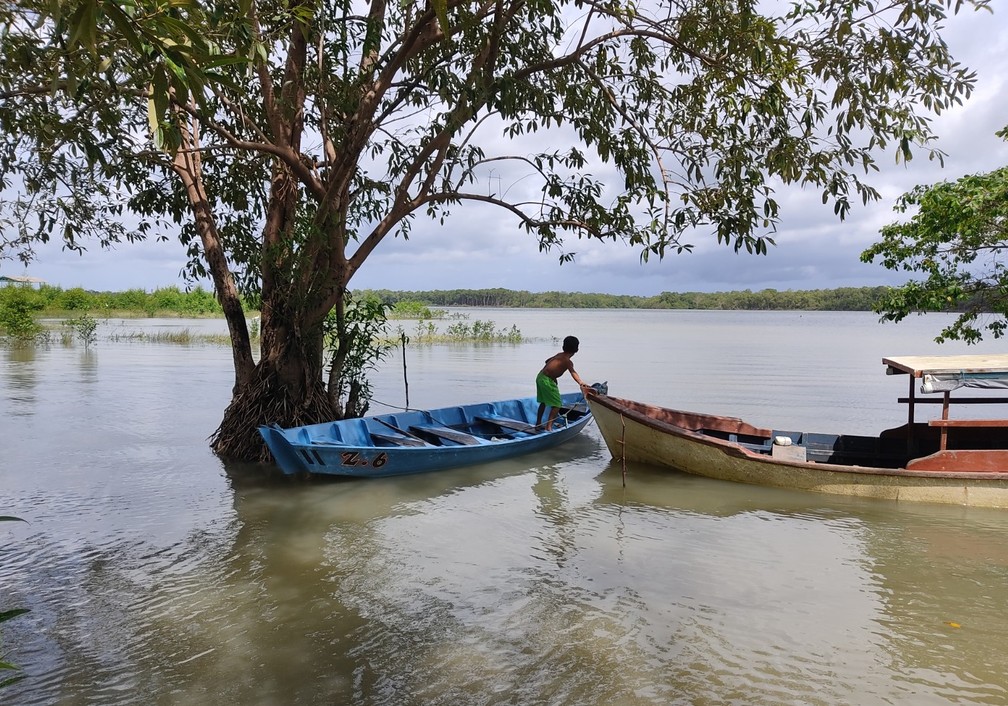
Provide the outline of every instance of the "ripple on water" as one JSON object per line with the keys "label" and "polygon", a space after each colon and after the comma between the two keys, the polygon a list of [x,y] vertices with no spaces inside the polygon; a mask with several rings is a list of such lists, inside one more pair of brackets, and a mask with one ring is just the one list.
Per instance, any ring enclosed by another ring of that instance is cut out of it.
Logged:
{"label": "ripple on water", "polygon": [[[3,692],[13,703],[205,703],[644,704],[695,703],[1005,703],[1006,670],[998,656],[1008,624],[1001,598],[1008,574],[1005,513],[900,506],[718,483],[629,464],[624,487],[620,465],[610,463],[596,430],[534,459],[374,483],[259,481],[257,471],[227,475],[206,446],[229,396],[232,377],[228,352],[127,344],[93,351],[55,350],[0,369],[0,406],[15,396],[22,414],[0,416],[6,438],[15,439],[0,460],[6,514],[24,514],[32,524],[6,523],[0,597],[33,610],[4,625],[4,646],[30,677]],[[633,358],[611,385],[630,396],[778,417],[782,408],[804,427],[850,415],[850,409],[822,408],[820,396],[777,387],[779,406],[767,407],[765,380],[778,380],[784,359],[798,382],[814,384],[824,362],[861,380],[878,372],[877,335],[848,316],[831,317],[866,354],[856,361],[818,346],[806,320],[785,313],[747,318],[696,313],[525,312],[543,337],[560,325],[582,332],[584,371]],[[517,348],[410,352],[411,394],[440,399],[459,394],[446,380],[465,380],[473,397],[508,397],[555,347],[549,339]],[[397,365],[375,377],[385,401],[401,397],[402,367]],[[894,392],[873,392],[860,422],[879,429],[875,403],[906,392],[903,384]],[[762,333],[759,350],[738,346],[745,325]],[[881,339],[887,355],[904,337]]]}

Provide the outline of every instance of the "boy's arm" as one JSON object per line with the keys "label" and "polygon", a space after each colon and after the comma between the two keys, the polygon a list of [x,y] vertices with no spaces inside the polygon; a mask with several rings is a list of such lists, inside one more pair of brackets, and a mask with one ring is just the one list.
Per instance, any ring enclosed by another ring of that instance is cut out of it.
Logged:
{"label": "boy's arm", "polygon": [[581,379],[574,368],[572,362],[568,362],[568,369],[573,379],[582,387],[586,387],[585,383]]}

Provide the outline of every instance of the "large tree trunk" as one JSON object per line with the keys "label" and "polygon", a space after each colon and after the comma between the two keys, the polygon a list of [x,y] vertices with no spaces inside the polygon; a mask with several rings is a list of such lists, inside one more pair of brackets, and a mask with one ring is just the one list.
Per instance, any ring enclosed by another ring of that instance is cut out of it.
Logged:
{"label": "large tree trunk", "polygon": [[299,159],[304,123],[305,90],[304,83],[309,27],[298,24],[291,31],[282,81],[278,95],[273,77],[260,66],[259,77],[272,141],[296,159],[274,160],[264,228],[260,269],[262,279],[261,336],[261,360],[246,380],[238,374],[233,398],[211,443],[213,450],[223,458],[246,460],[271,460],[257,426],[274,423],[286,428],[341,418],[340,400],[327,392],[323,370],[323,321],[334,305],[340,303],[353,270],[344,257],[345,228],[349,186],[357,162],[346,163],[343,171],[329,166],[336,174],[328,188],[317,182],[309,191],[316,200],[327,194],[330,201],[320,204],[313,230],[306,235],[298,231],[298,215],[304,211],[302,179],[313,179]]}
{"label": "large tree trunk", "polygon": [[337,414],[327,394],[322,374],[322,340],[320,328],[306,333],[280,326],[262,332],[262,357],[249,380],[238,387],[211,442],[214,451],[224,459],[255,461],[270,461],[270,456],[258,431],[259,425],[275,423],[283,427],[298,426],[336,418]]}
{"label": "large tree trunk", "polygon": [[173,159],[173,169],[182,182],[193,214],[195,226],[201,240],[205,260],[213,282],[216,295],[225,316],[231,339],[235,378],[233,390],[237,391],[240,386],[251,379],[254,365],[249,332],[238,290],[228,264],[211,206],[207,197],[203,178],[197,122],[188,123],[180,111],[179,125],[181,136],[181,144]]}

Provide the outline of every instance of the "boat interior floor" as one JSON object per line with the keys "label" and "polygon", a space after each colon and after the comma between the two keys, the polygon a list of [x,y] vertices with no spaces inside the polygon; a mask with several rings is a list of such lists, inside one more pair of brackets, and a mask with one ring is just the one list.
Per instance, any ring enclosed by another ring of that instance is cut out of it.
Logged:
{"label": "boat interior floor", "polygon": [[760,436],[732,433],[721,430],[703,429],[701,433],[737,444],[756,453],[772,456],[775,438],[789,438],[791,445],[804,447],[809,462],[889,468],[903,467],[913,456],[908,452],[905,440],[872,436],[838,435],[778,430],[773,430],[769,436]]}

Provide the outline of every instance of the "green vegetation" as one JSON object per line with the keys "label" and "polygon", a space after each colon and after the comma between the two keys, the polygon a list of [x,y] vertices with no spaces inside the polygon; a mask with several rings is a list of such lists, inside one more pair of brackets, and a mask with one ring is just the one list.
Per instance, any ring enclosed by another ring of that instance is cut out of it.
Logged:
{"label": "green vegetation", "polygon": [[89,313],[84,313],[79,317],[67,320],[63,322],[64,326],[71,330],[75,333],[77,338],[86,348],[95,342],[97,335],[97,329],[98,323]]}
{"label": "green vegetation", "polygon": [[[344,412],[324,374],[324,321],[334,308],[340,323],[354,276],[385,240],[407,240],[420,220],[442,223],[475,202],[512,218],[513,232],[565,262],[575,257],[569,246],[583,237],[634,248],[644,260],[692,250],[695,236],[738,250],[765,255],[783,215],[775,190],[786,184],[813,190],[842,220],[855,204],[878,200],[880,194],[866,179],[880,157],[910,160],[914,148],[937,160],[931,116],[959,103],[973,91],[976,75],[952,57],[942,34],[951,13],[991,8],[995,0],[918,0],[878,5],[875,1],[761,3],[708,0],[637,3],[524,2],[466,3],[292,3],[258,0],[232,8],[217,4],[103,0],[80,3],[19,0],[0,5],[0,180],[12,187],[0,202],[0,254],[30,262],[38,245],[56,242],[70,250],[176,236],[189,257],[184,271],[193,281],[212,280],[232,340],[233,397],[211,445],[225,459],[265,458],[265,449],[252,421],[289,425],[338,417]],[[254,357],[245,296],[261,303],[260,357]]]}
{"label": "green vegetation", "polygon": [[[414,332],[412,339],[425,342],[462,340],[481,341],[489,340],[513,342],[511,335],[502,331],[486,332],[483,322],[463,323],[443,331],[428,328],[431,321],[449,319],[467,319],[467,315],[446,311],[444,307],[614,309],[782,310],[853,311],[876,311],[898,290],[884,286],[807,290],[776,290],[712,292],[666,292],[653,296],[641,296],[570,292],[534,292],[498,288],[419,291],[359,290],[353,294],[355,300],[374,300],[384,305],[386,320],[415,320],[426,323],[422,333]],[[47,286],[36,289],[20,286],[0,287],[0,330],[12,336],[30,338],[39,331],[37,317],[59,318],[73,312],[78,315],[63,321],[82,343],[93,342],[95,318],[167,317],[194,318],[224,315],[211,294],[199,288],[185,292],[173,287],[153,291],[96,292]],[[136,333],[112,335],[113,340],[145,340],[188,344],[198,341],[229,344],[228,336],[172,332],[155,334]],[[917,304],[930,306],[930,311],[949,310],[948,302],[940,298]],[[252,340],[259,340],[259,318],[253,318],[248,326]]]}
{"label": "green vegetation", "polygon": [[769,289],[753,292],[749,290],[711,293],[692,292],[682,293],[665,292],[651,297],[594,293],[575,293],[553,292],[536,293],[503,289],[424,291],[407,292],[384,290],[365,290],[368,294],[379,297],[382,301],[398,310],[400,302],[409,302],[408,310],[414,310],[425,305],[431,307],[465,306],[482,307],[545,308],[701,309],[708,310],[808,310],[831,311],[872,311],[888,292],[889,287],[872,287],[787,291]]}
{"label": "green vegetation", "polygon": [[[996,339],[1008,333],[1008,267],[1003,257],[1008,241],[1008,166],[989,173],[966,176],[955,181],[917,187],[897,200],[896,210],[915,214],[907,222],[888,225],[881,230],[882,239],[862,254],[862,260],[869,262],[878,259],[887,268],[921,276],[887,292],[875,308],[886,320],[899,321],[914,312],[940,309],[963,312],[952,324],[944,328],[936,340],[963,340],[971,344],[981,340],[986,332]],[[1008,127],[996,133],[1008,140]]]}
{"label": "green vegetation", "polygon": [[[891,287],[871,287],[804,290],[776,290],[713,292],[665,292],[651,297],[571,292],[532,292],[499,288],[420,291],[358,290],[354,297],[378,299],[388,307],[387,318],[391,320],[435,320],[452,317],[443,307],[532,308],[574,308],[777,310],[871,311],[890,293]],[[59,318],[72,312],[79,315],[68,320],[75,325],[86,322],[87,315],[105,318],[156,317],[198,318],[223,315],[212,294],[198,288],[184,293],[174,286],[149,293],[139,290],[120,292],[97,292],[46,286],[37,289],[21,286],[0,287],[0,327],[12,333],[16,330],[33,330],[34,317]],[[258,319],[253,319],[251,326],[258,328]]]}
{"label": "green vegetation", "polygon": [[34,296],[34,292],[28,288],[19,286],[0,288],[0,330],[4,331],[8,336],[21,340],[32,339],[39,333],[40,327],[34,318],[35,314],[43,309],[43,304]]}
{"label": "green vegetation", "polygon": [[135,342],[152,343],[173,344],[185,346],[189,346],[201,343],[210,344],[229,345],[230,343],[226,335],[218,334],[197,334],[187,328],[179,331],[158,331],[153,333],[142,331],[132,331],[128,333],[113,333],[109,335],[109,340],[116,342]]}
{"label": "green vegetation", "polygon": [[[653,296],[641,296],[570,292],[534,292],[498,288],[419,291],[357,290],[353,300],[380,302],[384,307],[384,320],[416,320],[420,322],[408,339],[417,344],[466,341],[516,343],[522,338],[512,330],[493,330],[492,322],[466,322],[468,315],[446,311],[444,307],[614,309],[779,310],[828,311],[877,311],[891,305],[900,288],[876,286],[807,290],[782,290],[664,293]],[[0,287],[0,331],[16,338],[32,338],[40,333],[37,317],[57,318],[70,312],[79,314],[62,322],[85,346],[94,341],[96,318],[167,317],[194,318],[223,315],[211,294],[201,289],[184,292],[172,287],[148,293],[136,289],[123,292],[96,292],[47,286],[37,289],[19,286]],[[199,343],[230,345],[227,334],[196,334],[187,330],[178,332],[111,334],[112,341],[172,342],[184,345]],[[989,301],[985,299],[949,300],[941,297],[915,300],[916,311],[956,311]],[[259,340],[259,318],[253,318],[249,325],[250,339]],[[432,321],[455,318],[461,322],[440,330]]]}
{"label": "green vegetation", "polygon": [[[164,317],[195,318],[224,315],[212,295],[199,288],[184,292],[174,287],[159,289],[149,293],[136,289],[123,292],[96,292],[75,288],[67,290],[47,285],[37,289],[19,284],[0,288],[0,332],[17,340],[46,342],[49,334],[37,321],[39,317],[56,319],[71,313],[78,314],[61,321],[63,344],[70,345],[75,339],[88,348],[97,338],[98,318]],[[358,406],[366,404],[370,389],[365,376],[386,353],[393,336],[387,325],[389,320],[418,320],[416,332],[406,340],[417,345],[451,342],[520,343],[523,339],[516,327],[497,330],[491,321],[467,323],[468,316],[435,308],[414,297],[398,295],[393,302],[363,290],[348,300],[343,321],[348,341],[361,349],[355,351],[339,345],[337,312],[331,312],[327,324],[325,343],[331,370],[334,362],[343,373],[338,384],[346,386],[344,393]],[[228,334],[196,333],[187,328],[180,331],[137,331],[109,333],[107,339],[116,342],[164,343],[182,345],[231,345]],[[259,340],[259,318],[253,318],[248,327],[251,341]],[[457,321],[441,332],[432,321],[450,318]],[[400,326],[394,338],[405,335]]]}
{"label": "green vegetation", "polygon": [[[119,292],[99,292],[75,288],[65,290],[57,286],[43,285],[38,288],[22,285],[0,286],[0,334],[17,341],[47,343],[52,332],[39,323],[39,318],[62,319],[60,337],[65,346],[76,340],[88,348],[97,340],[99,320],[114,318],[190,318],[221,317],[224,313],[212,294],[199,287],[185,292],[176,287],[161,288],[151,292],[135,289]],[[111,333],[108,340],[160,343],[230,345],[229,335],[194,333],[186,329],[182,331]],[[252,339],[258,340],[258,319],[249,326]]]}
{"label": "green vegetation", "polygon": [[[221,307],[212,293],[198,287],[185,292],[176,287],[159,288],[151,292],[135,289],[118,292],[98,292],[75,288],[65,290],[58,286],[44,285],[37,288],[23,285],[0,286],[0,312],[16,307],[22,316],[24,311],[50,318],[59,318],[75,315],[97,315],[103,318],[140,316],[145,317],[176,317],[185,318],[218,317],[223,315]],[[0,318],[0,324],[5,324],[7,320]]]}
{"label": "green vegetation", "polygon": [[374,296],[390,307],[388,314],[388,319],[419,319],[428,320],[445,318],[448,314],[442,309],[431,309],[429,305],[415,299],[399,297],[393,300],[381,297],[369,290],[364,290],[361,294],[365,296]]}
{"label": "green vegetation", "polygon": [[388,307],[374,296],[355,296],[346,298],[346,305],[343,309],[333,308],[325,322],[325,346],[328,353],[328,389],[334,400],[345,399],[344,409],[347,416],[364,416],[370,405],[372,390],[367,374],[376,369],[378,363],[387,357],[394,344],[387,337],[388,317]]}
{"label": "green vegetation", "polygon": [[[23,679],[25,675],[16,673],[10,676],[3,676],[3,672],[15,672],[19,671],[19,667],[5,660],[0,655],[0,689]],[[26,612],[28,612],[27,609],[14,609],[12,610],[0,611],[0,624]]]}
{"label": "green vegetation", "polygon": [[[514,325],[506,329],[498,329],[492,321],[477,320],[471,323],[459,321],[450,325],[442,332],[432,321],[421,319],[417,322],[413,335],[407,336],[402,326],[397,329],[397,340],[405,336],[408,343],[419,345],[428,345],[438,343],[458,343],[467,342],[487,344],[494,343],[520,344],[526,340],[519,329]],[[469,318],[463,315],[463,319]]]}

